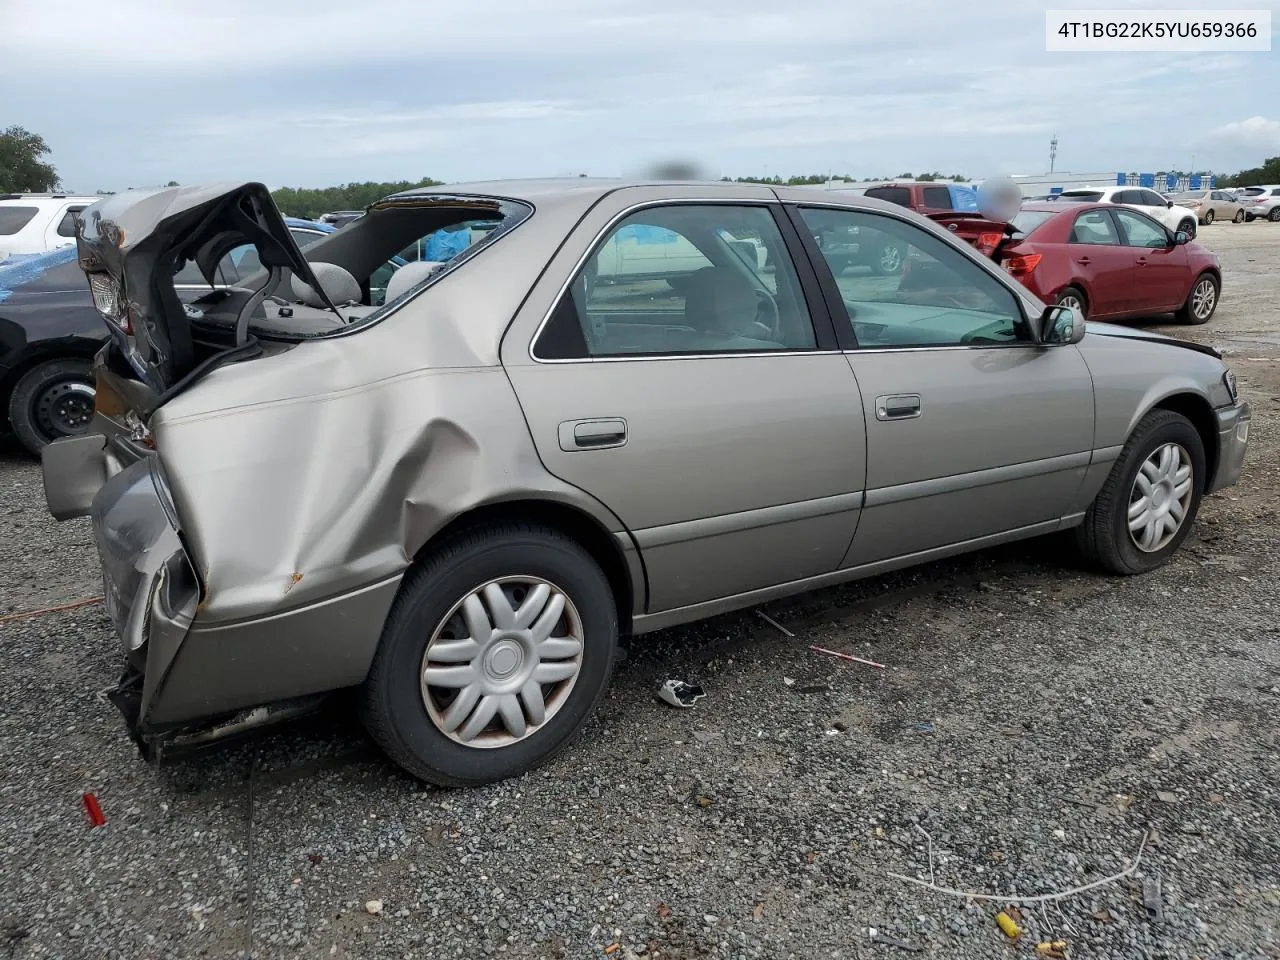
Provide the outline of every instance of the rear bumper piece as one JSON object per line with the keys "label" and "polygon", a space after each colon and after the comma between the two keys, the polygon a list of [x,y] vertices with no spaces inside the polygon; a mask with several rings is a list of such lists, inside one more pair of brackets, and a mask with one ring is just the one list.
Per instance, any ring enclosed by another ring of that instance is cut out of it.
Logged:
{"label": "rear bumper piece", "polygon": [[1233,406],[1217,410],[1219,438],[1217,468],[1214,472],[1213,480],[1206,493],[1217,491],[1237,483],[1243,471],[1251,424],[1251,409],[1248,403],[1241,402]]}
{"label": "rear bumper piece", "polygon": [[124,716],[130,733],[145,755],[154,758],[231,736],[313,709],[320,695],[364,682],[401,577],[397,576],[326,601],[232,624],[200,621],[203,586],[184,543],[157,457],[153,454],[126,466],[112,463],[100,436],[77,438],[77,448],[46,459],[46,490],[51,509],[75,517],[87,496],[102,567],[105,606],[121,641],[125,668],[119,686],[108,696]]}

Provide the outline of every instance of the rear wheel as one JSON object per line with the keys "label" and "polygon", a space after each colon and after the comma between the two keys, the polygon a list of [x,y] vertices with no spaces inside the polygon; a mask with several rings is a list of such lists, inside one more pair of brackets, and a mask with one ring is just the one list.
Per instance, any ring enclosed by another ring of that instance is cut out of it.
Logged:
{"label": "rear wheel", "polygon": [[406,577],[389,617],[364,690],[363,715],[371,735],[394,761],[416,777],[441,786],[477,785],[519,775],[545,762],[571,742],[589,719],[606,689],[613,670],[617,644],[617,613],[609,583],[595,561],[575,542],[550,527],[506,524],[480,528],[452,539]]}
{"label": "rear wheel", "polygon": [[1245,211],[1242,209],[1238,210],[1233,219],[1233,222],[1238,224],[1240,223],[1244,223],[1246,219]]}
{"label": "rear wheel", "polygon": [[1076,310],[1083,318],[1087,318],[1087,299],[1081,290],[1073,286],[1068,286],[1059,293],[1055,301],[1056,305],[1070,307]]}
{"label": "rear wheel", "polygon": [[1211,273],[1205,272],[1198,276],[1184,304],[1177,313],[1178,322],[1196,325],[1207,323],[1215,312],[1219,297],[1219,282]]}
{"label": "rear wheel", "polygon": [[1165,410],[1153,410],[1139,423],[1124,446],[1107,479],[1076,532],[1077,543],[1087,560],[1107,571],[1123,575],[1143,573],[1165,564],[1188,534],[1199,508],[1205,474],[1205,456],[1201,438],[1191,423],[1180,414]]}
{"label": "rear wheel", "polygon": [[1206,212],[1203,223],[1207,225],[1214,223],[1214,211],[1211,209]]}
{"label": "rear wheel", "polygon": [[1280,222],[1280,206],[1276,206],[1268,213],[1267,219],[1272,222]]}
{"label": "rear wheel", "polygon": [[44,361],[31,369],[17,383],[10,397],[9,419],[15,434],[28,450],[38,456],[43,448],[53,441],[85,432],[93,419],[95,408],[95,394],[91,363],[78,357]]}

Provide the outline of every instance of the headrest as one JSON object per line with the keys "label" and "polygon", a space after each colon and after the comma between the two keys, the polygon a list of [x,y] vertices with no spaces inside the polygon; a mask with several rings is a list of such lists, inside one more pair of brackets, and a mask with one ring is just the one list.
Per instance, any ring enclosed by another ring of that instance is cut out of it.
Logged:
{"label": "headrest", "polygon": [[723,267],[706,267],[690,275],[687,282],[685,306],[686,322],[701,332],[739,333],[756,318],[760,303],[748,280],[735,270]]}
{"label": "headrest", "polygon": [[420,260],[410,262],[401,267],[392,275],[387,284],[384,303],[390,303],[427,278],[431,272],[442,265],[439,261]]}
{"label": "headrest", "polygon": [[[351,273],[339,265],[321,261],[310,262],[311,269],[324,291],[335,306],[351,303],[358,303],[362,297],[362,292],[359,284]],[[296,276],[292,276],[291,285],[295,298],[308,306],[321,308],[326,306],[316,291]]]}

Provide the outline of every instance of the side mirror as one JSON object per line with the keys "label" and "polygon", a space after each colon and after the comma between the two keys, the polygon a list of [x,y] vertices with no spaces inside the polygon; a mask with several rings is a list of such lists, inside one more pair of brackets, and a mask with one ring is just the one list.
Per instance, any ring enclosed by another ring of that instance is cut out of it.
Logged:
{"label": "side mirror", "polygon": [[1174,200],[1170,199],[1166,201],[1166,204],[1168,208],[1172,208],[1174,205]]}
{"label": "side mirror", "polygon": [[1185,231],[1178,230],[1174,236],[1174,245],[1184,245],[1191,242],[1192,238],[1191,234]]}
{"label": "side mirror", "polygon": [[1082,314],[1074,308],[1065,306],[1056,305],[1047,307],[1040,317],[1041,342],[1047,345],[1074,344],[1079,343],[1084,337],[1086,330],[1086,321]]}

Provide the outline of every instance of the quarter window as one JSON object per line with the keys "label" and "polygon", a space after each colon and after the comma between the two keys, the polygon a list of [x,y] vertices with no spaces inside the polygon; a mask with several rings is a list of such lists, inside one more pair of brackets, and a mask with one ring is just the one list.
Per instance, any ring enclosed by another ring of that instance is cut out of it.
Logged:
{"label": "quarter window", "polygon": [[853,234],[858,240],[844,249],[820,248],[831,268],[850,324],[860,348],[886,348],[1006,344],[1029,339],[1029,332],[1015,294],[961,251],[913,224],[877,214],[807,207],[800,212],[813,235]]}
{"label": "quarter window", "polygon": [[1109,213],[1104,210],[1095,210],[1080,214],[1076,219],[1070,237],[1071,243],[1111,245],[1120,245],[1121,242]]}
{"label": "quarter window", "polygon": [[609,232],[563,294],[533,351],[540,359],[790,351],[816,348],[814,331],[799,280],[772,212],[764,206],[675,205],[649,208],[630,215]]}
{"label": "quarter window", "polygon": [[1115,215],[1124,234],[1124,244],[1131,247],[1159,248],[1168,246],[1168,236],[1163,227],[1148,218],[1128,210],[1116,210]]}
{"label": "quarter window", "polygon": [[0,236],[8,236],[17,234],[22,229],[34,218],[38,211],[37,207],[0,205]]}

